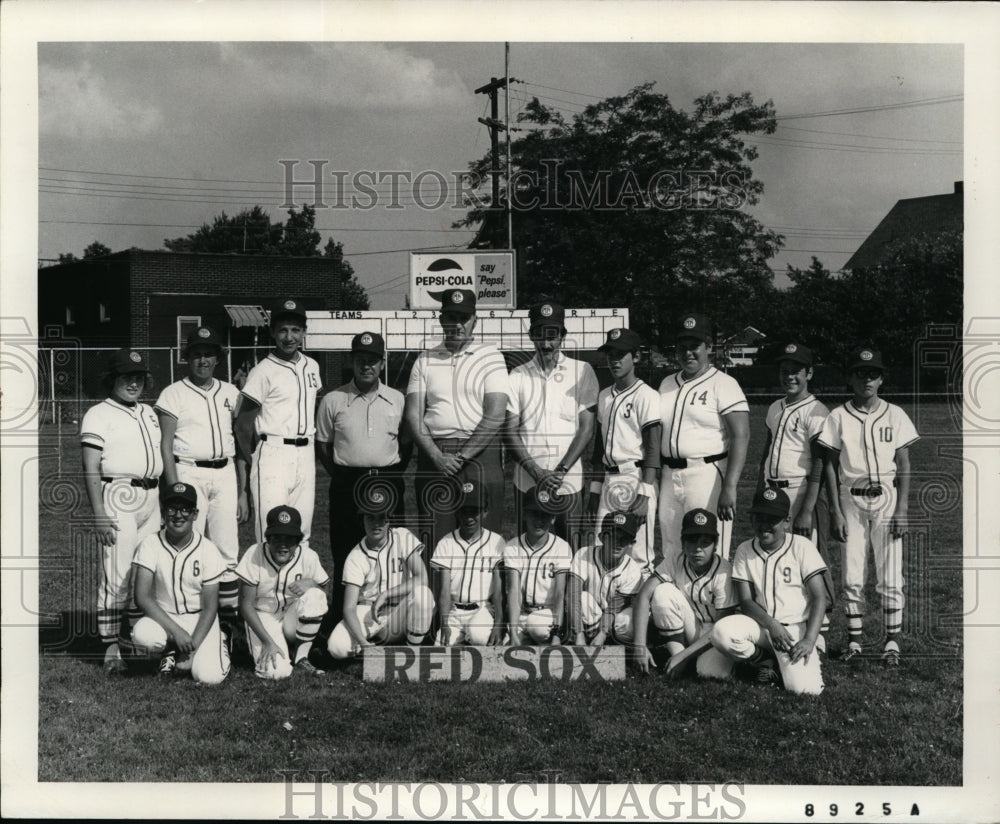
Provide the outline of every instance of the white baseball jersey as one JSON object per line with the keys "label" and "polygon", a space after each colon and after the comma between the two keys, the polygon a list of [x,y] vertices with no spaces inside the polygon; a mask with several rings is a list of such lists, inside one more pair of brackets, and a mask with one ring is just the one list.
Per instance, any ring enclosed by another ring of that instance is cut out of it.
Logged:
{"label": "white baseball jersey", "polygon": [[159,422],[153,409],[145,404],[138,403],[133,406],[126,406],[114,399],[108,398],[87,410],[81,423],[80,437],[82,444],[101,449],[100,473],[102,477],[148,479],[159,477],[164,469],[160,449],[161,436]]}
{"label": "white baseball jersey", "polygon": [[317,394],[322,385],[319,368],[316,361],[300,352],[294,362],[283,360],[272,353],[251,369],[241,393],[260,405],[260,411],[255,420],[255,429],[258,435],[265,434],[271,437],[289,438],[312,437],[315,431],[314,413]]}
{"label": "white baseball jersey", "polygon": [[206,388],[197,387],[188,377],[167,386],[160,395],[154,408],[176,419],[177,423],[173,446],[173,455],[191,460],[218,460],[224,458],[232,458],[235,454],[235,441],[233,433],[233,421],[240,391],[232,384],[214,379]]}
{"label": "white baseball jersey", "polygon": [[755,600],[771,617],[784,624],[795,624],[808,620],[810,610],[807,583],[812,577],[824,574],[826,566],[814,544],[803,536],[787,533],[783,545],[771,553],[763,549],[756,538],[743,542],[736,550],[732,570],[732,581],[749,583]]}
{"label": "white baseball jersey", "polygon": [[259,613],[282,614],[299,596],[290,590],[290,585],[300,579],[313,579],[320,588],[330,580],[316,552],[304,541],[294,551],[289,561],[281,566],[272,557],[265,543],[252,545],[237,565],[235,572],[240,580],[256,588],[254,607]]}
{"label": "white baseball jersey", "polygon": [[771,436],[771,445],[765,466],[766,478],[778,480],[793,480],[808,477],[812,466],[811,442],[820,435],[830,410],[813,396],[809,395],[804,399],[788,405],[784,398],[771,403],[766,415],[766,424]]}
{"label": "white baseball jersey", "polygon": [[342,579],[344,585],[353,584],[359,587],[359,603],[373,602],[379,594],[397,586],[410,576],[408,564],[412,554],[422,552],[424,546],[413,533],[403,527],[390,527],[386,542],[378,549],[369,549],[364,538],[349,554],[345,561]]}
{"label": "white baseball jersey", "polygon": [[891,486],[896,474],[895,451],[916,442],[919,436],[907,415],[900,407],[880,399],[877,405],[871,412],[859,411],[850,400],[833,410],[827,418],[819,438],[820,445],[839,451],[839,472],[842,485],[849,487],[866,487],[873,483]]}
{"label": "white baseball jersey", "polygon": [[650,425],[661,422],[658,392],[643,381],[637,379],[631,386],[621,391],[617,390],[613,384],[600,391],[597,407],[597,416],[601,429],[603,444],[603,463],[609,466],[620,466],[643,459],[642,431]]}
{"label": "white baseball jersey", "polygon": [[659,387],[661,417],[663,426],[661,446],[662,455],[673,458],[701,458],[722,453],[728,450],[728,440],[722,416],[737,412],[750,412],[744,393],[736,380],[710,366],[702,376],[691,380],[684,380],[682,371],[664,378]]}
{"label": "white baseball jersey", "polygon": [[131,564],[151,570],[154,577],[154,596],[157,603],[165,612],[176,615],[201,612],[201,593],[204,585],[217,583],[227,568],[217,547],[198,532],[191,532],[191,539],[185,547],[177,549],[166,539],[165,532],[161,531],[142,540],[136,550]]}
{"label": "white baseball jersey", "polygon": [[477,539],[467,542],[460,535],[457,529],[445,536],[437,543],[430,561],[432,567],[450,570],[450,590],[453,603],[485,603],[489,601],[493,572],[503,559],[504,541],[502,536],[484,528]]}
{"label": "white baseball jersey", "polygon": [[672,584],[685,595],[699,620],[704,623],[713,623],[718,620],[720,611],[734,607],[738,604],[732,580],[732,568],[729,561],[717,554],[713,557],[707,570],[702,573],[695,571],[686,556],[682,554],[670,559],[664,559],[654,571],[654,575],[661,581]]}
{"label": "white baseball jersey", "polygon": [[640,566],[626,552],[614,568],[606,568],[600,557],[601,545],[592,545],[579,549],[574,556],[570,568],[570,574],[582,580],[582,592],[589,592],[603,611],[620,612],[626,605],[626,598],[635,595],[641,588],[643,581]]}
{"label": "white baseball jersey", "polygon": [[504,569],[519,571],[523,612],[546,608],[552,584],[558,574],[569,571],[572,563],[573,554],[568,542],[550,533],[548,538],[540,547],[532,549],[523,534],[505,544],[503,555]]}

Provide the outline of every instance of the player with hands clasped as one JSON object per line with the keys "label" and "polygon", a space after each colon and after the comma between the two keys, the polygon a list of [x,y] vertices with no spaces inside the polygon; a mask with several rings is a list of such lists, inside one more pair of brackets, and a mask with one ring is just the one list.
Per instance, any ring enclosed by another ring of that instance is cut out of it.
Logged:
{"label": "player with hands clasped", "polygon": [[111,355],[101,381],[109,397],[87,411],[81,423],[80,432],[85,490],[95,518],[96,537],[102,556],[99,571],[97,601],[98,632],[105,647],[104,670],[107,675],[122,674],[127,669],[118,644],[123,614],[131,599],[132,559],[139,542],[160,528],[160,512],[156,490],[163,466],[160,444],[161,435],[158,420],[152,408],[139,402],[141,395],[153,386],[145,357],[137,351],[122,349]]}
{"label": "player with hands clasped", "polygon": [[902,539],[907,530],[908,501],[910,480],[909,448],[919,437],[910,419],[901,408],[880,398],[878,392],[883,382],[884,368],[880,353],[873,348],[856,349],[850,356],[847,371],[853,398],[830,412],[818,440],[820,444],[830,450],[839,481],[839,496],[832,501],[831,519],[835,533],[843,542],[843,584],[848,622],[849,644],[845,659],[850,660],[861,653],[863,606],[867,549],[870,543],[874,557],[878,593],[881,597],[886,638],[882,658],[888,666],[898,665],[900,657],[898,636],[901,631],[904,602],[902,564]]}
{"label": "player with hands clasped", "polygon": [[826,567],[816,547],[807,537],[788,533],[790,502],[784,490],[767,488],[755,495],[751,509],[755,538],[742,543],[735,552],[732,575],[743,614],[726,616],[716,623],[710,636],[713,646],[724,653],[758,667],[757,682],[767,683],[776,680],[769,653],[775,653],[785,689],[791,692],[818,695],[824,689],[819,653],[815,650],[826,602],[823,574]]}
{"label": "player with hands clasped", "polygon": [[169,649],[160,662],[159,674],[168,675],[189,672],[197,683],[219,684],[227,677],[230,667],[230,661],[218,620],[219,583],[227,567],[217,547],[193,528],[198,512],[197,493],[193,486],[179,482],[165,487],[160,496],[164,527],[162,531],[146,537],[138,546],[133,561],[136,602],[145,614],[134,626],[132,640],[137,651],[158,655]]}
{"label": "player with hands clasped", "polygon": [[534,487],[523,494],[521,508],[524,514],[525,532],[506,543],[503,555],[504,581],[508,610],[508,636],[511,644],[561,644],[559,633],[564,613],[566,580],[572,562],[573,554],[569,544],[552,532],[556,513],[563,504],[559,497]]}
{"label": "player with hands clasped", "polygon": [[459,493],[458,528],[438,541],[430,561],[440,619],[439,644],[449,646],[465,643],[481,646],[501,644],[505,631],[502,603],[502,581],[500,567],[505,542],[502,536],[483,527],[482,519],[489,506],[488,491],[474,480],[465,480]]}
{"label": "player with hands clasped", "polygon": [[571,566],[567,586],[569,636],[574,644],[600,647],[608,643],[627,643],[632,640],[633,630],[631,599],[641,588],[643,580],[641,566],[631,558],[630,552],[640,528],[639,517],[633,513],[619,511],[606,514],[599,533],[600,543],[582,548],[575,553]]}
{"label": "player with hands clasped", "polygon": [[672,559],[664,559],[644,585],[633,603],[634,639],[634,660],[641,671],[646,672],[656,663],[647,646],[648,633],[656,634],[672,660],[666,671],[671,675],[680,674],[686,661],[697,655],[696,671],[699,676],[726,679],[732,675],[734,659],[711,647],[711,634],[716,622],[735,612],[737,602],[732,580],[732,568],[728,560],[717,554],[718,524],[715,514],[703,509],[694,509],[684,515],[681,530],[682,554]]}
{"label": "player with hands clasped", "polygon": [[657,474],[660,462],[661,422],[658,392],[635,375],[635,368],[640,358],[642,340],[638,334],[627,328],[609,330],[606,342],[598,349],[604,353],[615,383],[600,392],[597,405],[598,424],[592,466],[603,471],[603,479],[590,482],[587,511],[599,528],[609,512],[625,510],[635,514],[640,526],[629,551],[646,577],[652,572],[657,501]]}
{"label": "player with hands clasped", "polygon": [[427,569],[422,556],[424,546],[409,529],[389,526],[388,514],[394,503],[385,490],[373,486],[365,489],[358,502],[364,514],[365,536],[349,554],[345,562],[342,579],[345,588],[343,618],[330,635],[327,648],[332,658],[341,659],[360,654],[365,646],[404,643],[419,646],[429,631],[435,605],[433,595],[428,586]]}
{"label": "player with hands clasped", "polygon": [[329,576],[323,567],[317,554],[304,540],[300,514],[294,507],[278,506],[267,513],[264,542],[250,547],[237,565],[236,573],[240,581],[240,613],[247,625],[247,635],[257,677],[268,680],[280,680],[290,677],[294,668],[309,674],[322,674],[309,660],[308,656],[322,620],[328,609]]}

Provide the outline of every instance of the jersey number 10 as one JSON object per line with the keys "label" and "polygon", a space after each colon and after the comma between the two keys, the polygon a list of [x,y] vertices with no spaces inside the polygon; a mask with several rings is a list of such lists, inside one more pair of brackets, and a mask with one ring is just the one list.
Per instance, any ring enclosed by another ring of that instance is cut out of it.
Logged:
{"label": "jersey number 10", "polygon": [[891,443],[893,439],[893,426],[883,426],[878,428],[879,441],[885,443]]}

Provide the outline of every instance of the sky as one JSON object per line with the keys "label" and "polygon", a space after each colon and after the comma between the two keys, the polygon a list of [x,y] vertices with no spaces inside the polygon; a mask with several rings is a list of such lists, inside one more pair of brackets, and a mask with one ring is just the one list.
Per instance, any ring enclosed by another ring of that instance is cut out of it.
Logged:
{"label": "sky", "polygon": [[[408,250],[463,247],[474,233],[450,228],[464,209],[420,207],[437,199],[436,172],[449,180],[489,150],[489,132],[476,118],[487,115],[488,97],[473,90],[505,72],[503,42],[214,42],[57,42],[38,45],[39,193],[38,258],[45,260],[69,251],[78,255],[95,239],[114,250],[163,248],[164,238],[186,235],[224,210],[229,215],[256,203],[283,221],[285,161],[300,161],[290,169],[296,179],[313,179],[311,161],[323,161],[324,188],[316,227],[341,243],[375,309],[401,308],[408,289]],[[510,49],[511,119],[535,96],[571,117],[589,104],[649,81],[678,108],[690,109],[695,98],[714,89],[723,95],[750,92],[757,103],[772,100],[780,122],[774,135],[750,137],[760,151],[752,169],[765,188],[759,203],[749,209],[764,225],[785,235],[785,248],[770,262],[780,287],[786,265],[807,266],[815,254],[830,270],[838,270],[898,199],[948,193],[963,176],[963,48],[961,44],[828,43],[512,42]],[[373,208],[337,208],[336,172],[342,172],[348,205],[356,172],[404,172],[395,204],[386,182],[374,184],[380,196]],[[315,189],[298,187],[290,203],[316,203]],[[423,188],[409,183],[425,171]]]}

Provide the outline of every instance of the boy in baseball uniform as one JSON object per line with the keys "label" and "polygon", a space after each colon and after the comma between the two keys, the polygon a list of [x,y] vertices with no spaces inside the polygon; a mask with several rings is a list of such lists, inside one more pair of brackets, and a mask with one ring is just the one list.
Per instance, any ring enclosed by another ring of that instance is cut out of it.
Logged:
{"label": "boy in baseball uniform", "polygon": [[660,460],[661,424],[658,392],[635,375],[635,368],[640,358],[641,337],[629,328],[611,329],[599,350],[605,353],[614,383],[600,391],[597,406],[598,425],[592,466],[603,474],[603,479],[591,481],[587,509],[599,527],[609,512],[626,511],[636,514],[640,528],[629,551],[646,577],[651,573],[654,565],[654,541],[657,501],[656,486]]}
{"label": "boy in baseball uniform", "polygon": [[291,676],[293,668],[310,675],[322,674],[307,658],[323,617],[328,609],[328,589],[330,580],[317,554],[304,540],[300,513],[291,506],[277,506],[267,514],[264,542],[250,547],[237,565],[236,573],[240,581],[240,612],[247,627],[247,636],[257,677],[268,680],[281,680]]}
{"label": "boy in baseball uniform", "polygon": [[839,494],[832,502],[831,520],[837,537],[843,541],[843,583],[848,623],[849,643],[844,659],[849,661],[861,653],[863,606],[867,549],[870,544],[874,557],[877,589],[882,601],[885,636],[882,659],[889,666],[898,665],[900,658],[899,635],[901,631],[904,602],[902,564],[902,537],[906,533],[910,476],[909,448],[920,437],[903,409],[878,397],[885,371],[879,350],[864,346],[852,352],[847,367],[848,381],[854,395],[851,399],[831,412],[818,439],[820,444],[830,450],[840,485]]}
{"label": "boy in baseball uniform", "polygon": [[575,645],[588,645],[599,647],[607,643],[626,643],[632,640],[633,630],[631,601],[641,588],[643,579],[641,566],[631,558],[631,550],[640,526],[638,516],[633,513],[619,511],[608,513],[602,523],[599,535],[600,543],[581,548],[573,557],[567,587],[569,636]]}
{"label": "boy in baseball uniform", "polygon": [[365,536],[349,554],[345,562],[342,579],[345,588],[343,618],[331,633],[327,646],[329,654],[337,660],[362,654],[364,647],[404,642],[412,646],[420,645],[429,631],[434,611],[434,597],[428,585],[427,569],[422,556],[424,546],[410,530],[400,527],[389,527],[389,514],[394,503],[390,494],[378,487],[368,487],[360,497],[359,504],[364,514]]}
{"label": "boy in baseball uniform", "polygon": [[318,363],[300,351],[306,332],[306,317],[304,305],[293,298],[277,301],[271,310],[269,327],[275,346],[267,357],[251,369],[241,393],[237,412],[236,435],[240,452],[251,466],[250,487],[255,509],[255,532],[257,543],[262,543],[267,514],[276,506],[288,504],[301,514],[303,535],[307,540],[310,534],[315,500],[314,420],[317,394],[322,385]]}
{"label": "boy in baseball uniform", "polygon": [[214,373],[223,349],[218,333],[209,327],[200,326],[189,335],[184,353],[187,363],[188,375],[164,388],[154,407],[159,419],[165,484],[188,483],[196,489],[200,503],[194,529],[211,539],[222,554],[228,568],[219,585],[219,616],[222,623],[230,627],[236,618],[239,584],[234,572],[238,558],[238,523],[246,520],[248,513],[245,485],[245,463],[241,460],[237,465],[233,425],[240,391],[234,385],[215,379]]}
{"label": "boy in baseball uniform", "polygon": [[459,506],[457,513],[458,527],[437,543],[430,561],[440,618],[439,645],[450,646],[465,643],[473,645],[497,645],[502,641],[505,629],[502,605],[502,582],[500,569],[505,541],[502,536],[483,527],[482,519],[489,506],[488,491],[473,478],[461,483]]}
{"label": "boy in baseball uniform", "polygon": [[564,613],[566,579],[572,562],[573,554],[569,544],[552,532],[556,514],[564,504],[560,496],[534,487],[521,495],[526,531],[505,545],[503,556],[505,590],[508,608],[508,635],[510,644],[561,644],[559,633]]}
{"label": "boy in baseball uniform", "polygon": [[815,647],[825,609],[826,597],[823,576],[826,566],[814,544],[806,537],[789,533],[790,500],[784,490],[765,488],[754,497],[751,514],[755,537],[739,545],[734,556],[732,576],[743,615],[728,615],[716,623],[710,635],[713,647],[725,654],[756,666],[758,683],[768,683],[776,680],[770,654],[776,656],[785,690],[818,696],[824,688],[819,654]]}
{"label": "boy in baseball uniform", "polygon": [[[676,660],[690,646],[710,635],[717,621],[735,612],[737,602],[732,580],[732,568],[728,560],[717,554],[718,524],[715,514],[704,509],[694,509],[684,515],[681,530],[682,554],[672,559],[664,559],[646,581],[634,602],[634,660],[641,671],[646,672],[657,664],[647,647],[648,633],[652,632],[662,643],[670,657]],[[734,659],[709,646],[697,656],[696,671],[699,676],[726,679],[732,675]]]}
{"label": "boy in baseball uniform", "polygon": [[137,651],[158,655],[169,649],[160,662],[160,675],[168,675],[189,672],[196,683],[221,684],[230,670],[230,661],[218,620],[219,583],[227,568],[219,551],[214,544],[194,529],[198,500],[196,490],[191,485],[178,482],[164,487],[160,497],[164,528],[159,532],[146,537],[137,548],[132,562],[135,576],[135,596],[137,604],[145,613],[133,629],[132,641]]}

